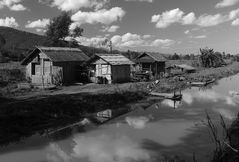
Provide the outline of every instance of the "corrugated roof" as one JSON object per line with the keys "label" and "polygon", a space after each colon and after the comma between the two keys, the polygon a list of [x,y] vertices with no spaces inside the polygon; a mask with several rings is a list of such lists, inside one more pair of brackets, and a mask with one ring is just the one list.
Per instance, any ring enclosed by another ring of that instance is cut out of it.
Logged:
{"label": "corrugated roof", "polygon": [[102,59],[112,65],[129,65],[136,64],[130,60],[126,57],[121,54],[96,54],[96,56],[100,57]]}
{"label": "corrugated roof", "polygon": [[38,49],[44,53],[54,62],[62,62],[79,61],[85,61],[89,60],[89,57],[80,50],[81,49],[75,48],[71,48],[53,47],[37,47]]}
{"label": "corrugated roof", "polygon": [[165,62],[167,60],[163,55],[163,54],[152,52],[145,52],[139,56],[138,59],[140,59],[140,57],[144,56],[142,55],[147,55],[151,57],[153,59],[158,62]]}
{"label": "corrugated roof", "polygon": [[75,61],[81,62],[88,61],[90,58],[79,49],[78,48],[74,48],[56,47],[36,47],[36,49],[32,52],[22,61],[22,65],[26,65],[29,62],[40,52],[41,52],[47,55],[51,60],[51,61],[56,62],[77,62]]}

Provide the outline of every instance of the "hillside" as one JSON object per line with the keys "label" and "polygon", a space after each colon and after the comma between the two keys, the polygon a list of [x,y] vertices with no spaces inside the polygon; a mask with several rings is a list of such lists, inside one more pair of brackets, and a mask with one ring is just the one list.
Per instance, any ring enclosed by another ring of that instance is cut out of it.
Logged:
{"label": "hillside", "polygon": [[35,46],[38,45],[42,45],[44,42],[46,38],[43,36],[42,36],[35,34],[23,31],[22,31],[15,29],[7,27],[1,27],[0,25],[0,35],[5,39],[6,43],[4,46],[4,48],[8,50],[9,49],[18,49],[27,50],[31,49]]}
{"label": "hillside", "polygon": [[[0,41],[4,39],[5,43],[6,44],[2,47],[2,52],[0,51],[3,54],[0,54],[0,63],[2,59],[2,55],[9,58],[11,60],[19,61],[23,59],[27,54],[30,50],[31,50],[36,46],[43,46],[45,41],[46,41],[46,37],[44,36],[39,35],[23,31],[18,30],[13,28],[5,27],[1,27],[0,25]],[[90,57],[96,53],[108,53],[109,51],[99,48],[90,47],[82,45],[78,45],[80,46],[76,46],[79,48]],[[117,50],[114,50],[113,53],[121,53],[130,58],[135,58],[139,53],[131,51],[130,53],[128,52],[121,52]],[[69,47],[69,43],[68,43],[64,41],[60,44],[63,46],[65,46]],[[0,46],[2,46],[1,42],[0,42]],[[76,47],[75,44],[74,47]]]}

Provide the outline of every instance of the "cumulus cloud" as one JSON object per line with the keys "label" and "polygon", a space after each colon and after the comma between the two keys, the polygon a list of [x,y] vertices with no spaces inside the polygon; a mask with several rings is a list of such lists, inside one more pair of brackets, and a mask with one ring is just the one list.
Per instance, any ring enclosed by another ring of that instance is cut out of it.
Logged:
{"label": "cumulus cloud", "polygon": [[221,2],[217,3],[215,7],[217,8],[221,8],[235,5],[235,4],[239,3],[239,0],[222,0]]}
{"label": "cumulus cloud", "polygon": [[157,15],[153,15],[151,21],[151,22],[156,23],[156,27],[159,28],[165,28],[169,26],[174,23],[188,24],[192,24],[194,22],[195,18],[195,17],[194,13],[190,13],[186,15],[185,15],[183,11],[182,11],[178,8],[168,11],[166,11],[161,14]]}
{"label": "cumulus cloud", "polygon": [[95,8],[93,9],[97,10],[104,7],[109,1],[110,0],[38,0],[42,3],[46,4],[50,4],[50,6],[55,7],[62,11],[76,11],[82,8]]}
{"label": "cumulus cloud", "polygon": [[13,27],[17,27],[20,25],[15,21],[17,20],[13,17],[7,17],[4,19],[0,19],[0,26]]}
{"label": "cumulus cloud", "polygon": [[0,3],[0,9],[6,7],[8,7],[10,10],[15,11],[21,11],[26,10],[26,7],[21,4],[19,4],[23,1],[21,0],[1,0]]}
{"label": "cumulus cloud", "polygon": [[90,38],[84,37],[79,37],[75,39],[81,44],[87,46],[98,47],[102,47],[102,43],[106,40],[106,37],[94,37]]}
{"label": "cumulus cloud", "polygon": [[193,12],[189,13],[190,14],[185,15],[185,13],[178,8],[172,10],[163,12],[162,14],[154,15],[152,16],[151,21],[151,22],[156,23],[156,28],[165,28],[175,23],[178,23],[184,25],[196,25],[202,27],[207,27],[214,26],[230,21],[232,21],[239,17],[239,9],[233,10],[229,12],[230,13],[224,15],[222,14],[216,14],[212,15],[206,14],[201,15],[197,18]]}
{"label": "cumulus cloud", "polygon": [[239,18],[237,19],[232,22],[232,26],[238,26],[239,24]]}
{"label": "cumulus cloud", "polygon": [[150,2],[151,3],[155,1],[153,0],[126,0],[124,1],[128,1],[141,2]]}
{"label": "cumulus cloud", "polygon": [[123,35],[122,36],[118,35],[113,36],[111,39],[111,40],[113,44],[114,45],[118,47],[133,47],[140,46],[145,44],[145,42],[140,35],[137,34],[127,33]]}
{"label": "cumulus cloud", "polygon": [[71,19],[75,22],[76,22],[80,25],[81,24],[86,24],[84,23],[93,24],[100,23],[108,25],[114,22],[122,19],[125,14],[125,12],[122,8],[118,7],[115,7],[108,10],[104,9],[103,9],[92,12],[85,12],[79,11],[73,15],[72,15]]}
{"label": "cumulus cloud", "polygon": [[144,35],[142,36],[137,34],[127,33],[121,36],[119,35],[112,36],[111,40],[114,46],[122,48],[123,47],[133,47],[146,46],[155,47],[159,47],[163,48],[168,47],[174,44],[175,42],[174,40],[166,39],[160,39],[152,40],[148,39],[151,38],[151,35]]}
{"label": "cumulus cloud", "polygon": [[174,40],[166,39],[157,39],[155,40],[151,43],[151,46],[155,47],[162,46],[164,48],[166,48],[176,43],[175,42]]}
{"label": "cumulus cloud", "polygon": [[202,39],[207,38],[207,36],[205,35],[199,35],[197,36],[192,36],[189,38]]}
{"label": "cumulus cloud", "polygon": [[108,32],[112,33],[117,31],[120,27],[121,26],[113,25],[111,26],[105,26],[103,30],[101,31],[104,32]]}
{"label": "cumulus cloud", "polygon": [[220,14],[210,15],[204,14],[206,15],[202,15],[197,19],[196,24],[202,27],[216,26],[217,25],[225,22],[228,21],[228,17],[229,16],[225,15],[224,16]]}
{"label": "cumulus cloud", "polygon": [[190,34],[190,30],[187,30],[183,33],[187,34]]}
{"label": "cumulus cloud", "polygon": [[39,19],[35,21],[28,21],[28,24],[25,25],[26,28],[46,28],[47,26],[48,24],[49,26],[50,20],[50,19],[43,18],[42,20],[40,19]]}

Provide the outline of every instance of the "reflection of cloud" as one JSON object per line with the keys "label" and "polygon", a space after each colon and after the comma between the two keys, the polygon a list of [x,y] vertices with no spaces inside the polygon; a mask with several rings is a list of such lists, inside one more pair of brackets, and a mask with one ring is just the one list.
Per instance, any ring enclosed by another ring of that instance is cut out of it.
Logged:
{"label": "reflection of cloud", "polygon": [[73,139],[75,144],[69,154],[66,153],[67,150],[60,148],[58,144],[51,144],[48,149],[47,160],[51,162],[65,162],[78,161],[99,162],[118,162],[141,161],[150,161],[150,152],[141,148],[138,143],[125,136],[116,137],[107,135],[91,136],[86,136],[76,135]]}
{"label": "reflection of cloud", "polygon": [[141,117],[126,117],[125,119],[129,126],[131,126],[136,129],[143,129],[145,128],[147,123],[148,123],[150,119],[147,117],[143,117],[143,116]]}
{"label": "reflection of cloud", "polygon": [[147,151],[140,148],[139,144],[126,137],[124,137],[114,138],[107,135],[100,135],[102,136],[92,137],[87,137],[77,136],[72,140],[74,140],[76,144],[73,149],[74,153],[73,154],[74,157],[81,159],[87,159],[91,162],[116,162],[137,161],[143,161],[148,160],[150,159],[150,155]]}
{"label": "reflection of cloud", "polygon": [[225,104],[232,106],[236,106],[237,105],[235,101],[231,97],[223,95],[214,91],[210,90],[205,90],[207,91],[200,91],[192,92],[188,93],[188,92],[183,93],[183,101],[190,105],[192,104],[194,100],[206,101],[217,102],[220,100],[225,101]]}
{"label": "reflection of cloud", "polygon": [[234,114],[237,114],[229,109],[217,108],[218,109],[213,109],[214,111],[220,113],[223,117],[227,119],[232,120],[236,118],[236,115]]}
{"label": "reflection of cloud", "polygon": [[70,162],[70,158],[71,159],[69,155],[68,155],[56,144],[50,144],[49,149],[48,147],[49,153],[47,154],[47,158],[49,162]]}
{"label": "reflection of cloud", "polygon": [[162,104],[166,106],[167,106],[174,108],[178,108],[180,106],[180,102],[167,99],[166,99],[162,101]]}

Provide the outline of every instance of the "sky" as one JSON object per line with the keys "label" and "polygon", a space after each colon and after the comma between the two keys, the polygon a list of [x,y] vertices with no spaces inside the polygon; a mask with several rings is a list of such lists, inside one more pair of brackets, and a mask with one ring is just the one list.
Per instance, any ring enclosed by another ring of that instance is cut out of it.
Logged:
{"label": "sky", "polygon": [[107,39],[112,41],[114,49],[124,50],[145,51],[150,51],[164,53],[175,53],[184,54],[199,53],[199,49],[206,47],[212,48],[216,51],[234,54],[239,53],[239,0],[0,0],[0,26],[6,26],[42,35],[44,35],[47,26],[53,17],[59,16],[64,11],[69,11],[73,22],[70,27],[70,31],[77,26],[84,28],[83,36],[76,39],[82,44],[90,46],[100,47],[103,41]]}

